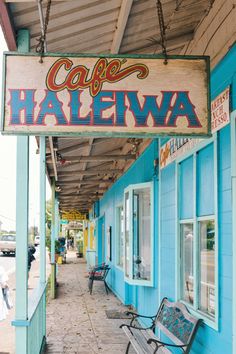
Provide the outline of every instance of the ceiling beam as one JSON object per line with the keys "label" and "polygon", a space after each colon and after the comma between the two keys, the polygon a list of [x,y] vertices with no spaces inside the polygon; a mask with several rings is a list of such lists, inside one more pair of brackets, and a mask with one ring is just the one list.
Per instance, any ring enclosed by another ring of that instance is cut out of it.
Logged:
{"label": "ceiling beam", "polygon": [[[89,170],[75,170],[58,172],[58,176],[61,178],[62,177],[66,177],[71,176],[72,178],[74,174],[74,177],[80,175],[87,175],[85,176],[94,175],[103,175],[107,174],[110,175],[116,173],[121,173],[122,171],[122,169],[103,169],[105,170],[99,169],[93,169]],[[55,176],[52,174],[50,174],[50,176]]]}
{"label": "ceiling beam", "polygon": [[[124,160],[135,160],[136,158],[136,156],[134,155],[128,154],[126,155],[104,155],[86,156],[69,156],[65,158],[67,162],[68,161],[86,162],[99,161],[112,161],[117,160],[115,161]],[[53,163],[53,161],[51,157],[48,157],[47,162],[48,163]]]}
{"label": "ceiling beam", "polygon": [[[82,165],[81,164],[81,162],[69,162],[71,163],[67,163],[63,165],[58,165],[58,171],[63,171],[67,169],[73,167]],[[106,167],[110,168],[112,165],[113,167],[113,161],[108,161],[104,162],[96,164],[97,165],[92,167],[95,168],[101,168],[99,167],[108,168]]]}
{"label": "ceiling beam", "polygon": [[75,202],[83,202],[88,203],[93,202],[99,199],[98,198],[97,196],[91,197],[89,199],[88,195],[86,198],[75,198],[71,199],[70,197],[67,197],[60,199],[60,202],[63,202],[68,203],[66,202],[73,204]]}
{"label": "ceiling beam", "polygon": [[62,154],[72,152],[79,149],[89,146],[89,142],[82,142],[84,143],[76,144],[65,148],[59,149],[58,148],[58,153]]}
{"label": "ceiling beam", "polygon": [[88,192],[103,192],[107,190],[107,188],[103,188],[99,187],[96,185],[97,186],[92,186],[89,188],[79,188],[81,189],[74,188],[76,189],[69,187],[71,188],[64,188],[59,192],[61,196],[62,196],[69,192],[70,193],[77,195],[82,195],[85,191]]}
{"label": "ceiling beam", "polygon": [[17,46],[16,41],[15,32],[12,25],[7,7],[3,0],[0,0],[0,23],[8,48],[11,51],[15,51],[17,50]]}
{"label": "ceiling beam", "polygon": [[81,180],[62,181],[58,181],[57,184],[57,186],[61,186],[78,185],[78,184],[87,185],[100,184],[105,183],[107,184],[112,182],[112,180],[95,179],[93,180],[85,180],[79,181]]}
{"label": "ceiling beam", "polygon": [[75,199],[77,197],[86,197],[84,196],[88,197],[103,195],[103,192],[91,191],[84,191],[87,193],[79,193],[79,194],[64,192],[66,193],[60,193],[60,197],[62,198],[67,197],[74,197],[71,199]]}
{"label": "ceiling beam", "polygon": [[53,143],[53,137],[51,136],[49,136],[49,142],[51,155],[52,165],[53,163],[53,167],[55,179],[56,182],[58,180],[57,169],[55,158],[55,153]]}
{"label": "ceiling beam", "polygon": [[115,54],[119,53],[119,51],[124,34],[127,23],[131,9],[133,1],[134,0],[123,0],[121,6],[117,23],[116,28],[113,39],[110,52],[113,54]]}
{"label": "ceiling beam", "polygon": [[[70,190],[72,192],[82,191],[89,190],[93,190],[97,188],[101,189],[102,190],[106,190],[106,187],[105,186],[99,187],[99,184],[98,183],[94,184],[81,187],[80,190],[77,186],[65,185],[58,188],[61,188],[61,191],[60,192],[62,193],[67,190],[67,191]],[[80,184],[83,182],[79,183]]]}
{"label": "ceiling beam", "polygon": [[[34,3],[37,1],[35,0],[3,0],[3,2],[8,3]],[[70,0],[51,0],[54,2],[58,1],[60,2],[65,1],[63,2],[68,1],[72,1]]]}

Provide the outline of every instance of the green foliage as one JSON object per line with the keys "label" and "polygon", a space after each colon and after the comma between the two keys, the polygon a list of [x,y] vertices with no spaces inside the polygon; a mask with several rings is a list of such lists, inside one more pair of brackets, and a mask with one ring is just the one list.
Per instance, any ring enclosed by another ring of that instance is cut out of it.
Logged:
{"label": "green foliage", "polygon": [[46,221],[47,227],[50,231],[51,227],[52,215],[52,203],[51,199],[47,201],[46,204]]}
{"label": "green foliage", "polygon": [[[55,253],[58,254],[60,253],[60,242],[57,240],[55,240]],[[50,252],[51,249],[51,239],[52,238],[48,237],[46,239],[46,248],[47,246]]]}
{"label": "green foliage", "polygon": [[84,240],[81,239],[77,240],[76,244],[77,242],[77,247],[78,253],[83,253],[83,241]]}

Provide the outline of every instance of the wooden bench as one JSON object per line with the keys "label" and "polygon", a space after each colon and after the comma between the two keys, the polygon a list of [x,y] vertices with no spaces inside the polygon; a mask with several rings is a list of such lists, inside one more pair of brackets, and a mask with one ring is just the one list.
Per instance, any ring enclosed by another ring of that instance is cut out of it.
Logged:
{"label": "wooden bench", "polygon": [[109,265],[108,265],[104,263],[100,265],[97,265],[91,269],[91,270],[89,273],[88,288],[89,286],[90,295],[92,294],[93,284],[94,281],[103,281],[105,286],[106,293],[108,294],[109,288],[106,282],[106,278],[108,273],[110,269]]}
{"label": "wooden bench", "polygon": [[[170,350],[178,347],[181,353],[189,353],[197,330],[202,320],[201,319],[197,319],[191,315],[184,304],[177,302],[171,302],[164,298],[158,310],[157,315],[153,316],[143,316],[133,312],[126,312],[133,317],[132,318],[130,324],[123,324],[119,327],[122,328],[129,339],[129,342],[125,353],[128,354],[131,343],[137,354],[145,354],[154,353],[163,354],[174,353]],[[144,328],[140,326],[137,320],[139,318],[151,319],[152,323],[149,327]],[[154,334],[156,327],[165,335],[165,341],[163,341]]]}

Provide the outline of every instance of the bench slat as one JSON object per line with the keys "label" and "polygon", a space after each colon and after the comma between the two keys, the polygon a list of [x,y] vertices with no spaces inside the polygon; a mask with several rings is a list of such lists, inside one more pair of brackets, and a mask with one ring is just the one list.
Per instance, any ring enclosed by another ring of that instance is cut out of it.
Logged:
{"label": "bench slat", "polygon": [[[154,349],[156,348],[155,344],[148,344],[147,341],[148,339],[153,338],[158,339],[151,330],[143,330],[135,329],[131,328],[131,329],[126,326],[123,326],[122,328],[129,339],[131,343],[137,354],[153,354]],[[169,354],[171,353],[168,349],[163,347],[158,350],[158,354]]]}

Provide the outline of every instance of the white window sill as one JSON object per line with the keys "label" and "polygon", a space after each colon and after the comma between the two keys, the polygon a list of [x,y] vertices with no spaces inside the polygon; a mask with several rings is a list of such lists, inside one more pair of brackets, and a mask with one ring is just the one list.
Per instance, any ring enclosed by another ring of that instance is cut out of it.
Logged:
{"label": "white window sill", "polygon": [[203,312],[199,310],[194,309],[190,304],[182,300],[179,301],[184,304],[188,309],[191,314],[196,317],[203,320],[204,324],[205,324],[215,330],[218,331],[219,328],[218,323],[218,319],[215,318],[215,319],[212,318]]}

